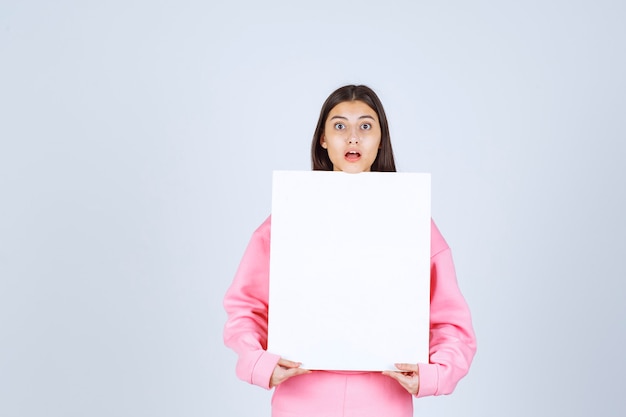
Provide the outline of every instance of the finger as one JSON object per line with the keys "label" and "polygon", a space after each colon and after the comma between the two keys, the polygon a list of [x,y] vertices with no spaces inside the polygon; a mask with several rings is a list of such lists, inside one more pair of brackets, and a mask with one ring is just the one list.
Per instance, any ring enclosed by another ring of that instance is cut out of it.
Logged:
{"label": "finger", "polygon": [[297,368],[301,366],[301,364],[300,362],[296,362],[281,358],[278,362],[278,365],[288,368]]}
{"label": "finger", "polygon": [[395,365],[397,369],[398,369],[404,372],[416,372],[419,370],[419,366],[417,364],[401,363],[396,363]]}
{"label": "finger", "polygon": [[390,377],[397,380],[395,373],[396,372],[387,371],[383,371],[382,374]]}
{"label": "finger", "polygon": [[382,373],[394,379],[404,386],[408,386],[412,384],[415,380],[419,380],[418,379],[417,375],[413,373],[409,374],[408,375],[401,372],[387,371],[386,371]]}
{"label": "finger", "polygon": [[390,371],[385,371],[384,370],[383,375],[386,375],[392,378],[401,383],[405,383],[407,377],[406,377],[402,374],[398,372]]}
{"label": "finger", "polygon": [[283,371],[280,375],[276,377],[276,381],[275,385],[281,384],[282,383],[290,378],[301,375],[310,373],[312,371],[299,368],[288,368],[290,369],[283,370]]}
{"label": "finger", "polygon": [[287,378],[293,377],[294,376],[306,374],[312,372],[309,370],[304,369],[300,368],[291,368],[287,370],[286,373]]}

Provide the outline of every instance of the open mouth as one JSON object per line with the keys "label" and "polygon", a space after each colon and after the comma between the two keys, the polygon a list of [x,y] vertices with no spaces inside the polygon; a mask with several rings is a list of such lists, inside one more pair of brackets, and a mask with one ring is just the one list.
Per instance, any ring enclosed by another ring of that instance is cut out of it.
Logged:
{"label": "open mouth", "polygon": [[359,152],[355,151],[348,151],[345,155],[345,159],[349,161],[356,161],[360,159],[361,155]]}

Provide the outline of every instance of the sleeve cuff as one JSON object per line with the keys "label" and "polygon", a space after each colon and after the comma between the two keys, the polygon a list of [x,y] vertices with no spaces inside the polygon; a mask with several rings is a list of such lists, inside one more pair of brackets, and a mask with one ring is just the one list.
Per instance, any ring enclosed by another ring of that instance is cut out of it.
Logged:
{"label": "sleeve cuff", "polygon": [[264,351],[259,357],[253,369],[251,383],[257,385],[268,390],[270,389],[270,382],[271,376],[281,356]]}
{"label": "sleeve cuff", "polygon": [[424,397],[428,396],[437,395],[439,380],[438,369],[437,365],[433,364],[419,364],[419,389],[416,398]]}

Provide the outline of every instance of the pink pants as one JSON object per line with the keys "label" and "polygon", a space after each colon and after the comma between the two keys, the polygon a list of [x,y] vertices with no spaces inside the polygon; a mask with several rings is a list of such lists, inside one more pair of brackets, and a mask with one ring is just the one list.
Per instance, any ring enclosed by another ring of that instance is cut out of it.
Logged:
{"label": "pink pants", "polygon": [[391,378],[375,372],[337,372],[315,371],[309,374],[293,377],[276,387],[272,400],[272,417],[413,417],[413,412],[412,396],[397,382]]}

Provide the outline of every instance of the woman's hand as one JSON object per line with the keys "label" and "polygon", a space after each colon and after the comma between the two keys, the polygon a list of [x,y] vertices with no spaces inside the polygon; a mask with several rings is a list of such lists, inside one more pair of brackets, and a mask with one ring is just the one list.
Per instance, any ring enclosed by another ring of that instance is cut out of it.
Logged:
{"label": "woman's hand", "polygon": [[399,363],[395,364],[396,368],[400,371],[382,371],[383,375],[386,375],[394,379],[404,387],[410,394],[414,396],[418,394],[419,388],[419,369],[417,364],[411,364]]}
{"label": "woman's hand", "polygon": [[300,368],[301,363],[291,361],[281,358],[275,368],[271,376],[270,383],[270,388],[274,387],[280,384],[290,378],[299,375],[310,373],[312,371]]}

